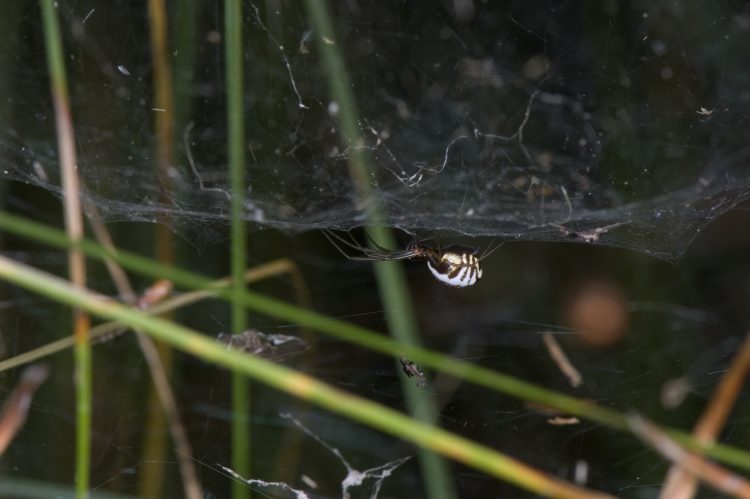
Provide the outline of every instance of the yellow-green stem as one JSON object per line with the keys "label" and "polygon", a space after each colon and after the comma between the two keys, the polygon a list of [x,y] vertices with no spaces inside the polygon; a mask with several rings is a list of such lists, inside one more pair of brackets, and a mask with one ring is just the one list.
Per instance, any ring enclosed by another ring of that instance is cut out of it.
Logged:
{"label": "yellow-green stem", "polygon": [[[75,145],[67,80],[65,70],[59,21],[53,0],[41,0],[48,68],[50,75],[51,93],[53,97],[62,182],[65,225],[66,230],[72,241],[80,240],[83,236],[83,225]],[[73,309],[73,328],[76,341],[74,350],[76,402],[76,467],[75,472],[76,494],[79,498],[87,497],[89,488],[91,444],[92,379],[91,346],[88,337],[90,326],[90,316],[81,310]],[[69,273],[72,281],[78,288],[85,288],[86,284],[85,258],[79,249],[72,247],[68,249]]]}
{"label": "yellow-green stem", "polygon": [[[618,430],[629,431],[625,416],[614,410],[600,406],[593,402],[574,398],[486,368],[412,345],[402,344],[371,330],[292,305],[260,294],[245,290],[242,294],[242,304],[247,308],[278,319],[327,334],[345,341],[398,358],[402,354],[427,367],[486,388],[550,407]],[[35,222],[0,211],[0,228],[26,238],[62,248],[75,247],[88,255],[99,259],[112,258],[126,268],[154,278],[169,279],[177,285],[193,289],[204,289],[217,297],[230,301],[234,298],[232,290],[223,289],[208,278],[177,268],[163,265],[123,250],[111,251],[89,240],[73,242],[62,232]],[[694,450],[698,450],[716,459],[750,471],[750,453],[730,446],[715,443],[705,444],[698,442],[688,434],[679,430],[665,429],[672,438]]]}
{"label": "yellow-green stem", "polygon": [[395,436],[432,450],[466,465],[544,496],[568,498],[611,497],[574,486],[530,467],[508,456],[444,430],[412,419],[392,409],[333,387],[307,375],[263,359],[225,348],[214,340],[185,327],[124,306],[83,289],[73,287],[66,281],[0,255],[0,278],[70,306],[82,308],[98,316],[117,321],[135,329],[140,329],[156,338],[197,357],[254,378],[270,386]]}
{"label": "yellow-green stem", "polygon": [[[174,110],[172,90],[171,61],[168,41],[167,10],[164,0],[148,0],[148,17],[152,59],[154,118],[155,152],[155,177],[159,179],[158,185],[162,202],[169,202],[173,189],[173,176],[170,171],[174,168]],[[160,395],[154,386],[148,393],[142,456],[145,462],[138,485],[138,493],[142,496],[162,495],[165,475],[168,438],[167,421],[161,408]],[[154,226],[155,255],[158,261],[170,264],[175,262],[173,233],[171,229],[172,219],[167,215],[160,215],[159,223]],[[170,348],[166,345],[156,343],[159,361],[167,373],[172,371],[173,356]]]}

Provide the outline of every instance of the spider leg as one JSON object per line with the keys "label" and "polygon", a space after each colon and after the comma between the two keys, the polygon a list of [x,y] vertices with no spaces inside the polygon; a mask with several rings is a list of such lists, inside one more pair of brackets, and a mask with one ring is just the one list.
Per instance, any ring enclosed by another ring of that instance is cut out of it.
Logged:
{"label": "spider leg", "polygon": [[[342,236],[328,229],[322,229],[324,234],[333,245],[347,258],[351,260],[358,260],[367,261],[388,259],[385,255],[385,251],[381,251],[360,246],[348,230],[347,233],[349,240]],[[363,256],[351,255],[344,251],[342,247],[346,247],[357,252],[362,253]]]}
{"label": "spider leg", "polygon": [[[409,249],[398,251],[390,251],[376,245],[377,249],[363,247],[356,243],[350,233],[351,242],[343,237],[327,229],[322,229],[325,236],[334,246],[343,255],[348,259],[362,261],[381,261],[409,259],[418,256],[418,252],[413,249]],[[348,254],[342,247],[347,247],[358,252],[362,253],[362,256]]]}
{"label": "spider leg", "polygon": [[351,231],[345,231],[349,238],[348,242],[344,237],[333,234],[337,239],[351,248],[364,253],[365,254],[371,253],[373,256],[394,253],[394,250],[389,250],[379,245],[369,234],[366,229],[362,229],[366,238],[373,247],[361,246],[351,233]]}
{"label": "spider leg", "polygon": [[[339,244],[340,243],[350,247],[358,251],[360,248],[354,246],[348,242],[340,236],[327,229],[323,228],[321,230],[323,234],[328,240],[345,258],[353,260],[359,259],[356,257],[354,257],[345,252]],[[339,243],[336,242],[338,239]]]}
{"label": "spider leg", "polygon": [[[414,249],[403,249],[405,250],[384,251],[376,253],[381,255],[381,260],[388,260],[392,261],[397,260],[406,260],[416,258],[420,256],[420,252]],[[368,252],[372,252],[372,250],[368,250]]]}
{"label": "spider leg", "polygon": [[385,248],[381,246],[371,237],[367,231],[368,230],[363,230],[364,233],[366,238],[370,243],[370,244],[374,247],[369,249],[373,250],[371,249],[385,253],[392,253],[393,251]]}
{"label": "spider leg", "polygon": [[479,257],[480,261],[491,255],[493,253],[504,244],[505,241],[499,241],[496,245],[497,238],[495,238],[485,250]]}
{"label": "spider leg", "polygon": [[[356,239],[352,234],[350,229],[346,231],[346,236],[348,236],[348,240],[350,241],[349,246],[358,250],[362,250],[364,248]],[[343,236],[340,236],[340,239],[344,239]],[[367,235],[366,231],[362,230],[364,231],[366,236]]]}
{"label": "spider leg", "polygon": [[351,232],[347,231],[348,237],[349,235],[349,240],[343,237],[328,229],[323,228],[325,229],[321,229],[328,239],[332,242],[331,239],[334,238],[340,243],[356,251],[361,251],[363,250],[362,246],[358,244],[351,234]]}

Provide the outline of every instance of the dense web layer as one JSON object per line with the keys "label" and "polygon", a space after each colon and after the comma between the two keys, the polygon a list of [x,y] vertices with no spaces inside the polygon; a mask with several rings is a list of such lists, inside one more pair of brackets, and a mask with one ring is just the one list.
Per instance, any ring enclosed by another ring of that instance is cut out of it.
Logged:
{"label": "dense web layer", "polygon": [[[586,10],[574,2],[548,2],[544,9],[524,2],[485,3],[456,0],[449,2],[333,2],[336,43],[342,54],[357,104],[361,141],[343,137],[338,119],[339,106],[331,97],[315,33],[300,3],[293,2],[274,12],[248,4],[248,25],[246,98],[248,174],[246,217],[254,228],[270,227],[291,231],[325,228],[349,229],[366,224],[369,210],[379,209],[392,227],[419,234],[441,231],[509,239],[571,240],[627,247],[668,259],[678,258],[698,231],[717,216],[745,199],[748,191],[750,83],[741,67],[748,58],[750,16],[728,3],[601,2]],[[79,163],[87,195],[110,221],[168,221],[197,242],[211,240],[227,221],[231,194],[227,188],[222,13],[212,5],[187,24],[181,11],[172,12],[175,94],[175,142],[181,144],[173,169],[159,175],[155,167],[153,121],[159,110],[153,105],[152,68],[145,9],[137,12],[115,2],[90,8],[74,2],[62,7]],[[0,176],[59,191],[54,121],[43,57],[25,57],[41,53],[42,33],[32,20],[21,28],[29,39],[28,54],[2,54],[7,80],[24,99],[0,104],[4,125],[0,134]],[[360,200],[346,164],[355,147],[369,155],[371,198]]]}

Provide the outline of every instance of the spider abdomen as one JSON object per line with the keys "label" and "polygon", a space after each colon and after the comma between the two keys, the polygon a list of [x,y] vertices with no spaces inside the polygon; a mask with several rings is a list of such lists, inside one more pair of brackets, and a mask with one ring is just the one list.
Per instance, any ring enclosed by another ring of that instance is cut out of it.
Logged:
{"label": "spider abdomen", "polygon": [[435,277],[440,281],[448,285],[456,287],[465,287],[473,285],[482,277],[482,270],[480,265],[480,261],[476,254],[477,250],[470,248],[458,247],[454,246],[441,251],[435,251],[430,254],[427,259],[428,268]]}

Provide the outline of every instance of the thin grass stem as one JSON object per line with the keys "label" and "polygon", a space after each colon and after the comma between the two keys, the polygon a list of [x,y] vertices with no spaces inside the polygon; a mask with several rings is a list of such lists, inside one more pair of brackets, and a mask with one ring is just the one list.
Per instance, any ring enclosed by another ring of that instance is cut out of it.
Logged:
{"label": "thin grass stem", "polygon": [[161,318],[154,317],[102,298],[92,292],[72,286],[64,280],[0,255],[0,277],[12,283],[62,303],[86,309],[91,313],[149,333],[154,337],[203,360],[240,372],[272,387],[417,445],[426,447],[454,460],[543,496],[566,498],[606,498],[611,496],[575,486],[535,469],[508,456],[439,428],[413,419],[379,404],[333,387],[314,378],[281,365],[229,349],[195,331]]}
{"label": "thin grass stem", "polygon": [[[372,227],[371,251],[394,250],[395,240],[391,230],[384,225],[385,217],[376,200],[377,191],[371,186],[372,165],[365,148],[359,147],[363,141],[358,123],[358,112],[343,59],[325,2],[314,0],[306,0],[306,8],[316,33],[317,45],[325,65],[330,96],[338,105],[338,119],[343,146],[350,151],[347,161],[350,176],[357,190],[361,205],[371,207],[366,212],[368,225]],[[414,345],[421,343],[417,322],[402,266],[399,262],[392,261],[374,266],[379,292],[384,308],[390,334],[399,342]],[[431,499],[449,499],[456,497],[455,488],[447,465],[438,455],[423,449],[418,455],[423,477],[423,485]],[[401,376],[400,380],[410,414],[421,421],[434,422],[437,411],[431,398],[419,389],[405,376]]]}
{"label": "thin grass stem", "polygon": [[[155,144],[155,176],[161,180],[157,184],[162,202],[169,202],[173,188],[173,177],[171,173],[175,163],[174,116],[170,51],[168,41],[168,24],[165,0],[148,0],[148,17],[152,62],[153,88],[153,109]],[[167,448],[168,422],[164,416],[170,412],[167,407],[169,400],[161,398],[160,387],[164,385],[158,381],[163,376],[156,370],[163,370],[165,375],[172,370],[173,356],[171,351],[166,345],[160,344],[149,345],[139,338],[143,353],[153,368],[157,361],[163,369],[152,370],[152,378],[155,384],[148,393],[142,455],[145,464],[139,478],[138,495],[147,496],[161,493],[165,478]],[[159,223],[154,225],[154,250],[157,260],[166,263],[175,263],[173,233],[171,228],[172,220],[168,215],[159,215]],[[182,481],[189,491],[195,483]],[[188,497],[194,496],[195,492],[188,492]],[[167,411],[161,411],[159,406],[164,407]]]}
{"label": "thin grass stem", "polygon": [[[587,400],[580,400],[492,370],[436,352],[412,345],[401,344],[374,331],[286,303],[246,289],[242,295],[242,304],[247,308],[277,319],[312,329],[365,348],[395,357],[405,356],[421,365],[489,389],[533,402],[623,431],[629,431],[625,415]],[[89,240],[73,242],[62,232],[30,220],[0,211],[0,229],[43,243],[63,248],[74,246],[88,255],[99,259],[112,258],[124,267],[156,279],[168,279],[180,286],[193,289],[202,289],[213,296],[229,301],[233,300],[233,291],[220,288],[210,279],[181,269],[164,265],[123,250],[111,251]],[[678,430],[662,428],[674,439],[692,449],[724,462],[750,471],[750,453],[727,445],[712,443],[701,443],[687,433]]]}
{"label": "thin grass stem", "polygon": [[[70,239],[76,241],[83,238],[83,220],[81,207],[74,134],[72,120],[59,21],[53,0],[41,0],[47,60],[55,112],[56,128],[62,181],[65,228]],[[88,337],[91,322],[88,314],[78,309],[73,309],[73,328],[76,341],[74,351],[76,403],[76,461],[75,477],[77,497],[82,498],[88,495],[90,475],[91,447],[92,378],[91,346]],[[72,246],[68,251],[69,274],[74,285],[83,290],[86,286],[86,270],[84,254],[78,249]]]}
{"label": "thin grass stem", "polygon": [[[247,329],[247,311],[240,301],[245,287],[246,237],[244,195],[246,189],[245,170],[245,135],[243,93],[243,59],[242,2],[238,0],[228,0],[225,4],[225,45],[228,139],[231,199],[231,273],[233,281],[232,292],[232,333],[239,334]],[[250,417],[250,385],[247,377],[235,371],[232,378],[232,468],[244,476],[250,476],[251,450]],[[235,499],[250,497],[249,489],[239,482],[233,482],[232,494]]]}
{"label": "thin grass stem", "polygon": [[[750,331],[745,337],[729,367],[713,393],[706,408],[696,424],[692,433],[699,442],[714,442],[724,427],[746,381],[750,367]],[[697,488],[697,479],[688,470],[676,463],[672,465],[667,473],[665,482],[660,493],[660,498],[667,499],[689,499],[693,497]]]}
{"label": "thin grass stem", "polygon": [[[75,336],[67,336],[10,358],[0,361],[0,373],[7,371],[65,350],[74,346],[75,342]],[[180,294],[169,298],[145,310],[147,314],[160,315],[177,310],[205,299],[215,297],[215,293],[207,290],[198,290]],[[244,276],[246,282],[251,283],[284,273],[290,273],[293,277],[298,271],[292,261],[285,259],[280,259],[249,269]],[[89,335],[92,345],[118,335],[125,329],[116,322],[108,322],[91,328]],[[229,288],[232,284],[231,277],[212,281],[210,288]],[[307,303],[303,294],[303,298],[298,297],[303,308]],[[306,340],[311,343],[312,339],[307,335]]]}
{"label": "thin grass stem", "polygon": [[[203,495],[197,472],[194,465],[192,448],[180,416],[175,396],[169,383],[169,376],[155,341],[150,337],[136,330],[136,338],[150,371],[154,392],[160,404],[175,446],[175,457],[179,464],[184,494],[187,499],[200,499]],[[106,259],[105,264],[119,294],[125,303],[131,306],[139,306],[137,296],[124,269],[111,259]],[[114,243],[97,207],[92,203],[84,203],[84,208],[93,232],[98,242],[107,248],[114,249]],[[149,472],[139,483],[143,495],[151,495],[162,489],[164,470],[164,466],[161,462],[159,466],[145,467]],[[90,329],[88,341],[94,341],[96,330],[103,325]],[[158,441],[166,444],[165,439],[159,434]],[[157,477],[163,478],[161,482],[153,483]],[[149,435],[153,428],[148,428],[146,434]],[[157,448],[157,454],[165,451]]]}

